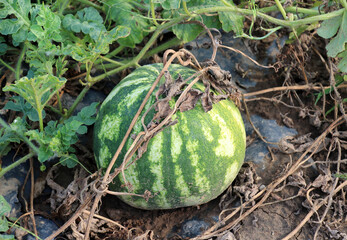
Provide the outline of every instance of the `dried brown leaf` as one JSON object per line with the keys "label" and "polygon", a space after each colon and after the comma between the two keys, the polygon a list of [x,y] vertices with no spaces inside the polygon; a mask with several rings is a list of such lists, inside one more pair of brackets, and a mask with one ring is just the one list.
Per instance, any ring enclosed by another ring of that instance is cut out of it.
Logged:
{"label": "dried brown leaf", "polygon": [[187,111],[193,109],[198,101],[202,96],[204,94],[199,90],[195,89],[191,89],[187,92],[186,97],[179,106],[178,109],[182,112]]}
{"label": "dried brown leaf", "polygon": [[169,72],[167,70],[164,75],[166,80],[165,83],[160,86],[159,89],[156,94],[156,98],[158,101],[159,97],[159,96],[163,96],[164,98],[168,98],[169,100],[173,97],[181,94],[182,93],[182,89],[187,85],[184,81],[180,74],[177,79],[174,82]]}
{"label": "dried brown leaf", "polygon": [[306,187],[307,185],[305,179],[303,177],[303,172],[304,171],[300,170],[294,173],[290,176],[288,177],[288,181],[287,185],[301,187]]}
{"label": "dried brown leaf", "polygon": [[320,174],[314,181],[312,184],[313,187],[319,188],[324,192],[329,193],[332,188],[332,179],[331,175],[326,175]]}
{"label": "dried brown leaf", "polygon": [[[289,154],[299,152],[303,152],[307,150],[315,141],[308,135],[304,135],[296,138],[291,136],[287,136],[281,139],[279,143],[279,149],[283,152]],[[313,148],[312,151],[319,152],[326,148],[324,147],[330,142],[330,138],[325,138],[319,146]]]}
{"label": "dried brown leaf", "polygon": [[236,240],[236,238],[232,232],[228,231],[222,235],[218,236],[217,239],[218,240]]}
{"label": "dried brown leaf", "polygon": [[153,118],[153,121],[158,122],[159,122],[163,119],[164,119],[170,114],[172,110],[169,103],[169,99],[165,98],[166,99],[163,99],[156,104],[155,110],[157,111]]}

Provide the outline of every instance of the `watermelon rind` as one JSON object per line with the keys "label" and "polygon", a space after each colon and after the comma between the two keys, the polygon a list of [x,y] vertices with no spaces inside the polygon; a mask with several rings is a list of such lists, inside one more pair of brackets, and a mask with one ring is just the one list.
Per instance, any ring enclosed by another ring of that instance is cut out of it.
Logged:
{"label": "watermelon rind", "polygon": [[[147,200],[142,197],[134,196],[118,196],[125,202],[134,207],[144,209],[170,209],[182,207],[200,205],[218,197],[232,183],[243,163],[246,146],[246,137],[244,125],[240,112],[233,102],[229,100],[223,100],[213,105],[212,111],[205,113],[199,101],[194,109],[183,112],[177,111],[173,117],[179,123],[167,127],[152,138],[149,142],[147,151],[144,155],[125,170],[125,178],[131,185],[131,193],[142,194],[147,190],[153,196]],[[102,104],[100,108],[94,128],[94,153],[98,168],[106,169],[122,140],[132,120],[150,88],[162,69],[163,64],[153,64],[140,67],[121,81],[111,92]],[[168,69],[174,80],[180,75],[185,79],[191,76],[196,71],[173,63]],[[111,190],[118,192],[129,192],[128,188],[124,186],[123,174],[119,174],[110,186]],[[114,166],[119,167],[123,160],[125,153],[130,147],[134,140],[129,137]],[[165,81],[164,76],[148,101],[139,119],[148,108],[155,102],[155,93],[160,85]],[[143,131],[141,121],[138,120],[133,129],[131,134],[136,134]],[[149,112],[145,120],[146,124],[152,119],[154,114],[154,110]],[[193,86],[203,90],[203,85],[200,83]]]}

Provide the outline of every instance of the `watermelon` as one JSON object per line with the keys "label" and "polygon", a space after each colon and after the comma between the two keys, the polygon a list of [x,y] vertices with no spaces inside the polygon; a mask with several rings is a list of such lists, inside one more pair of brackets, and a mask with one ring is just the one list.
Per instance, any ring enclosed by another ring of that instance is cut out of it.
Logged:
{"label": "watermelon", "polygon": [[[246,137],[244,125],[239,110],[231,100],[223,100],[213,105],[213,109],[205,113],[199,100],[194,109],[182,112],[177,111],[173,117],[179,123],[166,127],[149,141],[147,151],[136,161],[125,170],[125,178],[131,185],[132,193],[142,194],[147,190],[153,196],[147,200],[142,197],[125,195],[119,196],[123,201],[134,207],[145,209],[169,209],[203,204],[217,197],[230,185],[236,176],[244,160],[246,144]],[[162,64],[153,64],[140,67],[121,81],[111,92],[101,106],[94,128],[94,136],[93,140],[95,157],[98,168],[106,169],[122,140],[133,118],[151,86],[159,74],[162,68]],[[195,71],[179,65],[172,64],[168,70],[174,80],[180,75],[185,79],[192,75]],[[108,188],[118,192],[129,192],[128,188],[124,186],[123,174],[119,174]],[[134,141],[130,136],[116,162],[115,167],[120,166],[126,152]],[[147,103],[139,118],[155,101],[155,93],[160,85],[165,81],[164,76]],[[132,134],[136,134],[143,131],[141,121],[138,120],[133,129]],[[147,125],[155,114],[154,109],[145,119]],[[203,84],[198,82],[193,87],[201,90],[205,89]]]}

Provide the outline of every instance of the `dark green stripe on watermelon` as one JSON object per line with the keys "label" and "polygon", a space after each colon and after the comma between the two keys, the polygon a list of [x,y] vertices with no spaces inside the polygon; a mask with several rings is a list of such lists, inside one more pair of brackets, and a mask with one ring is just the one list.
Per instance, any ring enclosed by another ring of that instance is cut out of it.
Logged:
{"label": "dark green stripe on watermelon", "polygon": [[[214,105],[212,110],[205,114],[199,102],[195,109],[184,112],[177,112],[175,116],[179,124],[166,128],[150,140],[147,152],[134,164],[125,171],[126,179],[133,185],[135,194],[143,194],[147,189],[155,196],[147,202],[141,197],[120,197],[131,206],[147,209],[167,209],[201,204],[215,198],[227,188],[235,177],[243,162],[245,151],[245,132],[241,116],[238,110],[232,102],[225,100]],[[99,167],[106,168],[118,147],[132,119],[162,67],[161,63],[138,68],[121,82],[110,94],[102,105],[94,129],[94,153]],[[179,72],[184,79],[190,76],[195,72],[178,65],[171,65],[170,72],[174,80]],[[111,188],[116,191],[128,191],[120,186],[124,183],[120,174]],[[124,150],[117,160],[116,167],[120,165],[123,160],[125,152],[134,140],[129,139]],[[143,129],[139,120],[135,126],[132,133],[138,134]],[[156,89],[146,105],[146,109],[154,103]],[[154,113],[148,115],[148,121],[152,118]]]}

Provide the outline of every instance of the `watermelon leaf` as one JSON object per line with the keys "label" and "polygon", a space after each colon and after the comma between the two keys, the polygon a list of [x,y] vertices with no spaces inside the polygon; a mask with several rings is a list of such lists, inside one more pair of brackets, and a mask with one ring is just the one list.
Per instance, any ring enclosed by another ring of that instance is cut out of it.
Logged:
{"label": "watermelon leaf", "polygon": [[[9,224],[6,218],[5,214],[10,212],[11,211],[11,207],[4,197],[0,195],[0,232],[6,232],[9,228]],[[3,238],[1,237],[5,235],[0,235],[1,240]]]}
{"label": "watermelon leaf", "polygon": [[10,125],[10,128],[1,128],[0,131],[0,156],[2,156],[6,155],[11,148],[11,143],[20,143],[22,139],[21,138],[20,136],[24,136],[24,133],[27,132],[27,124],[24,118],[17,117]]}
{"label": "watermelon leaf", "polygon": [[55,93],[65,84],[66,80],[65,78],[60,79],[54,76],[50,75],[39,76],[34,78],[30,78],[24,77],[20,79],[13,84],[10,85],[3,88],[3,91],[10,91],[14,92],[18,94],[28,102],[40,115],[48,102]]}
{"label": "watermelon leaf", "polygon": [[121,38],[117,40],[119,44],[127,47],[134,48],[136,44],[140,43],[143,39],[148,33],[144,30],[149,28],[149,23],[147,19],[143,18],[139,12],[130,2],[121,0],[108,0],[104,3],[107,9],[108,20],[114,21],[118,26],[122,26],[127,28],[130,30],[130,34],[124,38]]}
{"label": "watermelon leaf", "polygon": [[[15,34],[21,29],[22,29],[27,32],[30,25],[30,21],[28,16],[31,8],[31,4],[30,0],[16,0],[12,1],[6,0],[0,0],[0,33],[4,35]],[[16,18],[1,20],[13,14]]]}
{"label": "watermelon leaf", "polygon": [[[39,121],[39,117],[36,110],[34,109],[32,105],[25,101],[23,97],[19,96],[14,96],[10,99],[13,101],[8,101],[3,109],[5,110],[9,110],[18,111],[24,113],[23,118],[27,117],[32,121]],[[45,111],[43,109],[42,113],[44,119],[45,117]]]}
{"label": "watermelon leaf", "polygon": [[38,130],[31,130],[26,133],[30,140],[34,140],[40,144],[39,151],[38,160],[42,163],[50,159],[55,156],[58,157],[64,166],[73,167],[78,163],[76,155],[70,153],[76,150],[71,146],[79,141],[78,134],[84,134],[88,131],[86,126],[92,125],[95,121],[96,108],[98,105],[98,103],[92,103],[92,104],[82,109],[77,115],[70,118],[63,123],[58,123],[58,121],[52,121],[48,122],[43,132],[39,132]]}
{"label": "watermelon leaf", "polygon": [[99,13],[96,9],[92,7],[88,7],[81,10],[77,12],[76,16],[75,16],[71,14],[66,15],[63,20],[63,27],[70,31],[77,33],[84,32],[82,33],[87,34],[96,42],[99,38],[101,33],[106,31],[106,29],[104,25],[103,24],[103,20]]}

